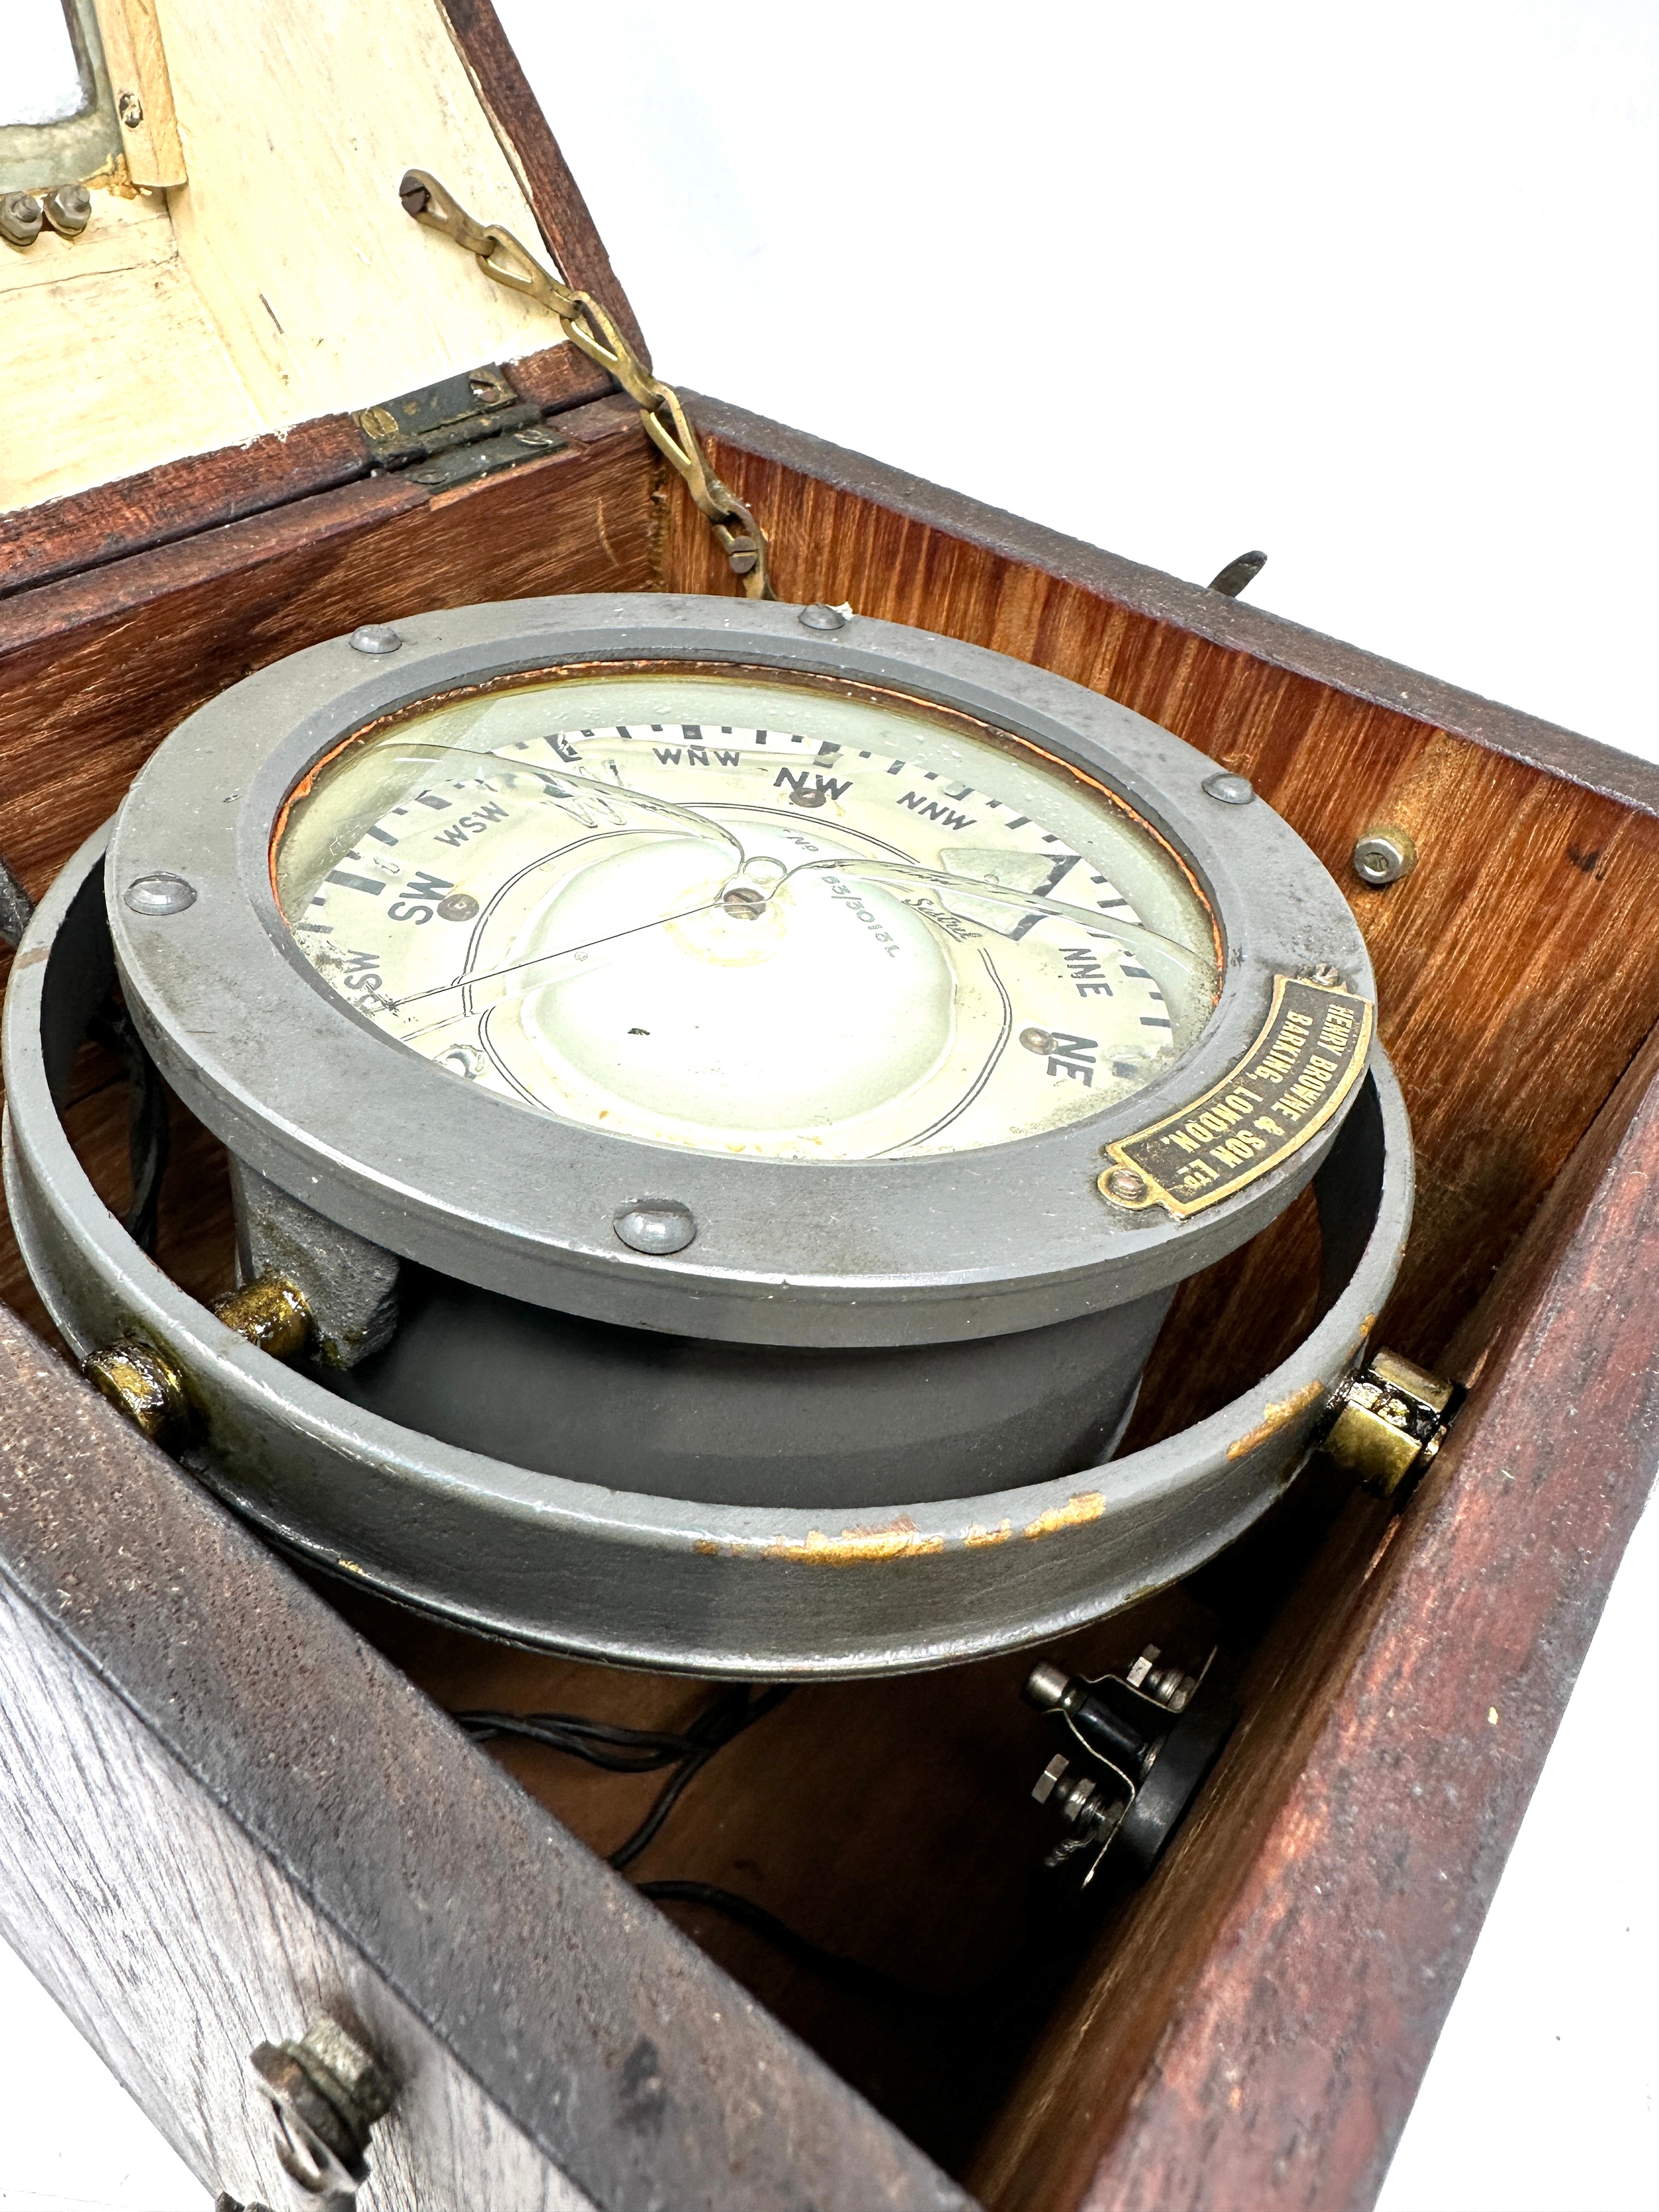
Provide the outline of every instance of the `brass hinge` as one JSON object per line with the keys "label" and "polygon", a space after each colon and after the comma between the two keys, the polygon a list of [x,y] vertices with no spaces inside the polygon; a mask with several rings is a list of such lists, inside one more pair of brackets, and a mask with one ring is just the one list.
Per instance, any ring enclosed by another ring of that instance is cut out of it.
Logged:
{"label": "brass hinge", "polygon": [[1454,1385],[1381,1348],[1347,1384],[1339,1413],[1323,1438],[1323,1451],[1373,1495],[1402,1503],[1407,1486],[1419,1480],[1441,1449],[1459,1394]]}
{"label": "brass hinge", "polygon": [[411,481],[435,489],[469,481],[566,448],[569,441],[544,422],[539,407],[520,398],[499,367],[489,363],[358,411],[353,418],[368,442],[377,466],[391,471],[407,471]]}

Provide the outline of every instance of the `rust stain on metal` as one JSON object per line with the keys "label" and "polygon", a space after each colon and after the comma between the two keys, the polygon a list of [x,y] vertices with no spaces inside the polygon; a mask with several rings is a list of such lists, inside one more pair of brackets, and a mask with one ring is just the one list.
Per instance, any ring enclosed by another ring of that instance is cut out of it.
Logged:
{"label": "rust stain on metal", "polygon": [[1228,1459],[1235,1460],[1254,1450],[1320,1398],[1326,1387],[1322,1379],[1315,1378],[1283,1401],[1270,1402],[1260,1424],[1229,1446]]}
{"label": "rust stain on metal", "polygon": [[716,1557],[720,1555],[720,1546],[716,1540],[709,1539],[695,1540],[692,1547],[696,1555]]}
{"label": "rust stain on metal", "polygon": [[763,1557],[819,1565],[846,1566],[940,1553],[946,1548],[945,1536],[921,1533],[910,1516],[903,1515],[888,1523],[872,1527],[848,1527],[836,1536],[810,1529],[805,1540],[781,1540],[765,1547]]}
{"label": "rust stain on metal", "polygon": [[1039,1539],[1068,1528],[1083,1525],[1100,1518],[1104,1510],[1104,1494],[1096,1492],[1074,1494],[1064,1505],[1051,1509],[1025,1526],[1024,1534],[1029,1540]]}
{"label": "rust stain on metal", "polygon": [[974,1523],[967,1531],[963,1540],[965,1547],[975,1547],[1000,1544],[1011,1540],[1013,1534],[1012,1520],[1005,1518],[992,1528]]}

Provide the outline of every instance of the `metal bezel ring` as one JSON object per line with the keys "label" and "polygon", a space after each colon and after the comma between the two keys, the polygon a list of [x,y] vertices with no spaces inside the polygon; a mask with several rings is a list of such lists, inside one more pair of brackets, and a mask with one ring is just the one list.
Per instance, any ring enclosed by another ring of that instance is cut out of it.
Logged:
{"label": "metal bezel ring", "polygon": [[[1237,1062],[1261,1026],[1275,975],[1333,964],[1359,994],[1374,996],[1370,961],[1346,901],[1307,846],[1263,804],[1222,811],[1202,794],[1214,763],[1150,722],[1067,680],[975,647],[890,623],[855,619],[833,635],[808,633],[786,605],[629,595],[520,601],[399,619],[400,652],[367,660],[343,637],[296,654],[234,686],[182,724],[141,773],[119,814],[110,849],[112,886],[157,873],[182,876],[198,895],[185,912],[153,918],[110,898],[116,958],[132,1014],[164,1073],[199,1119],[239,1156],[293,1195],[379,1245],[469,1282],[578,1315],[714,1339],[793,1345],[896,1345],[1001,1334],[1111,1306],[1188,1275],[1255,1235],[1310,1179],[1336,1128],[1240,1194],[1194,1220],[1123,1219],[1095,1193],[1102,1146],[1194,1097]],[[1113,788],[1185,858],[1218,917],[1229,951],[1219,1002],[1202,1036],[1168,1074],[1097,1117],[1005,1145],[908,1160],[807,1164],[693,1152],[560,1121],[463,1084],[395,1042],[330,994],[288,938],[268,881],[272,822],[301,775],[354,732],[435,693],[565,664],[684,659],[848,678],[903,692],[1008,731]],[[698,1224],[695,1243],[672,1256],[628,1249],[611,1233],[615,1216],[645,1191],[678,1200]]]}
{"label": "metal bezel ring", "polygon": [[940,1666],[1061,1636],[1188,1574],[1245,1530],[1281,1494],[1358,1359],[1397,1271],[1412,1214],[1410,1133],[1397,1085],[1380,1049],[1328,1166],[1338,1241],[1327,1248],[1329,1307],[1286,1360],[1231,1404],[1176,1437],[1091,1470],[997,1493],[859,1513],[684,1503],[535,1474],[429,1438],[350,1406],[229,1330],[145,1257],[99,1197],[64,1130],[52,1086],[65,1085],[81,1029],[111,975],[99,878],[103,835],[84,846],[43,901],[25,939],[5,1003],[5,1189],[23,1259],[57,1324],[76,1352],[134,1335],[164,1351],[185,1377],[200,1435],[184,1463],[279,1546],[329,1571],[484,1633],[598,1660],[738,1679],[846,1677]]}

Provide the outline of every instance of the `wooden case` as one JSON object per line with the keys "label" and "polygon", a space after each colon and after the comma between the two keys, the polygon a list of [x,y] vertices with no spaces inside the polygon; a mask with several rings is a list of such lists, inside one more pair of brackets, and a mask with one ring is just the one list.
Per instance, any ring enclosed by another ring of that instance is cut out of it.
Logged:
{"label": "wooden case", "polygon": [[[365,2206],[413,2208],[988,2206],[995,2211],[1365,2205],[1379,2184],[1655,1466],[1659,1233],[1659,773],[1579,738],[705,399],[692,404],[715,465],[771,532],[781,597],[834,600],[1023,656],[1120,699],[1249,777],[1349,889],[1378,969],[1382,1036],[1404,1085],[1419,1152],[1417,1226],[1379,1340],[1468,1386],[1448,1446],[1398,1516],[1315,1466],[1253,1535],[1187,1584],[1078,1638],[1066,1656],[1089,1668],[1220,1634],[1247,1655],[1242,1723],[1175,1846],[1148,1884],[1067,1907],[1035,1875],[1047,1835],[1028,1792],[1049,1742],[1018,1698],[1020,1657],[902,1680],[801,1690],[709,1766],[631,1876],[725,1884],[847,1963],[839,1970],[686,1901],[659,1907],[603,1863],[654,1789],[523,1746],[474,1747],[444,1709],[568,1707],[649,1726],[682,1725],[709,1692],[492,1646],[297,1574],[118,1420],[63,1361],[8,1238],[0,1320],[0,1925],[204,2181],[243,2199],[287,2202],[246,2056],[328,2008],[368,2035],[398,2079],[398,2103],[376,2129]],[[347,412],[24,507],[0,527],[0,853],[36,896],[179,718],[246,672],[314,641],[418,609],[558,591],[732,589],[699,517],[604,376],[560,345],[508,362],[514,386],[555,419],[563,451],[447,487],[382,469]],[[1296,1339],[1316,1292],[1311,1225],[1304,1211],[1183,1292],[1156,1356],[1136,1436],[1162,1434],[1224,1401]],[[447,0],[448,34],[555,258],[625,314],[593,228],[485,0]],[[201,1296],[228,1285],[231,1260],[222,1156],[180,1119],[161,1262]],[[115,1070],[86,1054],[70,1115],[86,1160],[118,1204],[125,1135]],[[1402,884],[1367,890],[1347,866],[1356,835],[1379,820],[1409,829],[1423,857]]]}

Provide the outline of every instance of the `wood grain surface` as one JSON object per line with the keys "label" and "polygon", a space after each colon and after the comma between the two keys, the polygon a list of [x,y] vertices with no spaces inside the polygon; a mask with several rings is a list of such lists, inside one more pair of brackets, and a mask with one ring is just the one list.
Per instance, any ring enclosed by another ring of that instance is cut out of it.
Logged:
{"label": "wood grain surface", "polygon": [[295,2035],[325,2007],[365,2028],[402,2085],[395,2113],[375,2130],[377,2173],[364,2212],[571,2212],[590,2200],[606,2210],[946,2212],[963,2195],[498,1770],[286,1568],[37,1345],[14,1316],[0,1318],[0,1923],[206,2185],[286,2203],[244,2069],[253,2041]]}
{"label": "wood grain surface", "polygon": [[368,446],[348,416],[320,418],[282,436],[269,434],[241,446],[174,460],[122,479],[0,517],[0,593],[9,592],[107,563],[151,546],[167,544],[345,483],[369,471]]}

